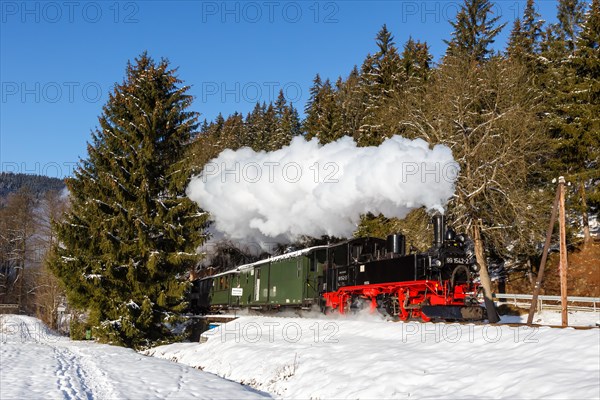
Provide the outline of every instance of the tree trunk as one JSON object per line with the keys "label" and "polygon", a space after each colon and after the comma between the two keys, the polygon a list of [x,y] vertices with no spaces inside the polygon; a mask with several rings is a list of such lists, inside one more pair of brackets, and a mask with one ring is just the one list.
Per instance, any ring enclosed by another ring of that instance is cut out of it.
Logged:
{"label": "tree trunk", "polygon": [[475,254],[480,267],[480,278],[484,291],[484,299],[489,321],[491,323],[497,323],[500,319],[495,307],[492,295],[491,282],[485,260],[483,244],[481,237],[481,232],[480,221],[477,221],[473,227],[475,247]]}
{"label": "tree trunk", "polygon": [[582,206],[582,219],[583,225],[584,243],[584,247],[588,246],[591,240],[591,236],[590,232],[588,212],[587,206],[585,185],[584,182],[580,182],[580,191]]}
{"label": "tree trunk", "polygon": [[543,282],[544,270],[551,241],[552,234],[557,215],[560,197],[560,188],[557,188],[556,194],[552,209],[552,212],[549,225],[546,234],[546,238],[542,253],[542,256],[535,285],[534,287],[532,299],[528,316],[527,324],[532,324],[542,283]]}
{"label": "tree trunk", "polygon": [[565,201],[565,181],[562,175],[559,179],[560,196],[559,205],[559,220],[560,242],[560,259],[559,270],[560,276],[561,296],[562,326],[564,327],[568,326],[567,299],[567,270],[568,266],[567,261],[566,232]]}

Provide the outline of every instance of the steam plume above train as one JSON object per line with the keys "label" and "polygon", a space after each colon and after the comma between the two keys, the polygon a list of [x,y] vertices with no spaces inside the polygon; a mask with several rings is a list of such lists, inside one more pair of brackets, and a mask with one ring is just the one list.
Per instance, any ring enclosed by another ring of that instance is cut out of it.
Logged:
{"label": "steam plume above train", "polygon": [[256,152],[249,148],[242,148],[236,151],[226,150],[206,165],[202,173],[192,179],[187,189],[187,195],[205,210],[210,212],[215,222],[214,228],[226,237],[235,240],[251,240],[261,243],[280,241],[292,241],[300,235],[350,237],[356,228],[360,215],[369,212],[402,218],[413,209],[421,207],[442,212],[448,200],[453,194],[459,169],[450,148],[444,145],[437,145],[432,148],[422,139],[411,140],[395,135],[376,147],[360,147],[348,136],[323,146],[315,139],[308,141],[301,137],[295,138],[290,145],[271,152]]}

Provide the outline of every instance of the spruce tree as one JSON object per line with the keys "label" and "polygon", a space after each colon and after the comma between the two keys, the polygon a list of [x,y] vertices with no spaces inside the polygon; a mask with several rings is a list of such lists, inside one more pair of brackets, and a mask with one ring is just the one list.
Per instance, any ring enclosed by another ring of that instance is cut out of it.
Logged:
{"label": "spruce tree", "polygon": [[526,58],[526,50],[525,37],[522,26],[521,20],[518,17],[514,22],[513,27],[509,39],[507,50],[508,55],[510,58],[522,61]]}
{"label": "spruce tree", "polygon": [[65,286],[70,306],[86,311],[93,336],[106,343],[141,348],[175,339],[172,328],[186,307],[186,274],[198,261],[197,248],[203,241],[203,229],[206,225],[206,217],[184,194],[185,180],[174,179],[186,146],[198,126],[196,113],[189,110],[192,99],[167,60],[155,61],[144,52],[132,63],[127,64],[125,81],[116,85],[99,118],[99,127],[93,132],[87,159],[82,159],[73,177],[67,180],[71,198],[71,208],[63,221],[54,225],[58,240],[48,264]]}
{"label": "spruce tree", "polygon": [[524,47],[526,54],[535,55],[539,53],[539,43],[542,31],[541,31],[543,23],[535,8],[534,0],[527,0],[526,9],[525,7],[522,23],[522,28],[524,40]]}
{"label": "spruce tree", "polygon": [[321,99],[319,94],[323,85],[320,75],[318,73],[313,80],[313,84],[309,90],[310,95],[305,107],[306,118],[303,122],[303,130],[305,131],[307,139],[318,136],[318,122],[321,112]]}
{"label": "spruce tree", "polygon": [[343,136],[342,119],[341,109],[338,105],[337,98],[337,93],[328,78],[324,83],[320,84],[320,87],[315,95],[304,123],[307,139],[318,138],[320,143],[324,144],[334,141]]}
{"label": "spruce tree", "polygon": [[341,134],[345,136],[358,137],[361,123],[364,116],[366,102],[364,93],[360,84],[360,74],[356,65],[355,65],[346,80],[337,85],[337,95],[339,107],[341,108],[341,121],[342,125]]}
{"label": "spruce tree", "polygon": [[405,43],[401,58],[405,76],[412,80],[416,81],[420,84],[427,80],[431,72],[431,66],[433,58],[429,50],[429,45],[425,42],[423,43],[413,40],[411,36],[406,43]]}
{"label": "spruce tree", "polygon": [[558,23],[554,26],[556,34],[560,40],[564,42],[565,47],[569,54],[572,54],[575,49],[575,43],[583,22],[586,4],[584,0],[559,0],[557,15]]}
{"label": "spruce tree", "polygon": [[277,121],[275,108],[271,102],[266,109],[263,120],[262,135],[262,143],[257,146],[256,150],[263,150],[272,151],[277,149],[281,147],[280,142],[276,137],[277,125]]}
{"label": "spruce tree", "polygon": [[394,129],[388,125],[389,115],[395,113],[395,104],[389,100],[396,97],[402,90],[407,77],[403,74],[400,56],[394,42],[394,37],[384,24],[376,37],[376,44],[380,50],[373,55],[368,55],[363,64],[361,75],[361,85],[365,95],[365,113],[356,139],[358,144],[362,146],[377,145],[394,133]]}
{"label": "spruce tree", "polygon": [[297,110],[291,104],[288,106],[282,89],[280,91],[275,106],[276,129],[272,141],[272,146],[274,149],[278,149],[290,143],[293,137],[301,134],[301,126]]}
{"label": "spruce tree", "polygon": [[588,218],[588,203],[597,204],[600,200],[600,191],[597,182],[600,178],[600,96],[600,19],[599,0],[594,0],[576,44],[574,53],[554,68],[563,79],[557,82],[552,93],[553,106],[548,118],[550,135],[555,153],[548,163],[548,169],[554,176],[565,175],[571,181],[577,184],[578,205],[574,209],[582,218],[586,242],[590,241]]}
{"label": "spruce tree", "polygon": [[446,42],[448,45],[448,54],[456,56],[465,57],[473,61],[481,62],[487,59],[492,53],[489,46],[494,43],[495,38],[505,25],[505,23],[498,26],[499,16],[491,17],[492,13],[492,3],[488,0],[464,0],[464,3],[458,13],[455,21],[450,23],[454,29],[451,40]]}
{"label": "spruce tree", "polygon": [[241,146],[245,133],[245,128],[242,115],[237,112],[235,112],[224,121],[221,131],[220,140],[217,147],[219,152],[225,149],[231,149],[236,150]]}
{"label": "spruce tree", "polygon": [[246,136],[242,146],[250,147],[256,151],[263,150],[265,149],[265,139],[264,135],[265,131],[265,126],[264,121],[266,110],[266,103],[261,104],[257,102],[252,112],[247,115],[245,122],[245,128]]}

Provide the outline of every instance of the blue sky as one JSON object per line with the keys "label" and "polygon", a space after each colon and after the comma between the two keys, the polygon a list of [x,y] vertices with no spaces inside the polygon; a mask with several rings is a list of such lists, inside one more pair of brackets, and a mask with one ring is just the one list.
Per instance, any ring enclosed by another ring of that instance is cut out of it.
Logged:
{"label": "blue sky", "polygon": [[[445,51],[444,39],[449,38],[451,27],[448,20],[453,19],[462,1],[204,1],[2,1],[0,28],[0,170],[42,174],[57,177],[69,175],[80,157],[86,157],[86,144],[114,83],[123,79],[126,62],[147,49],[154,58],[167,57],[179,70],[179,77],[192,87],[191,93],[197,97],[192,108],[210,121],[220,112],[227,115],[237,111],[248,113],[256,101],[272,101],[281,87],[298,108],[303,109],[312,80],[317,72],[333,80],[348,73],[355,64],[360,65],[367,53],[376,51],[374,36],[385,22],[400,46],[410,37],[428,42],[436,59]],[[514,18],[521,15],[525,4],[524,0],[508,0],[495,2],[495,10],[508,24],[497,41],[497,48],[503,48]],[[556,1],[538,0],[537,6],[544,20],[555,20]]]}

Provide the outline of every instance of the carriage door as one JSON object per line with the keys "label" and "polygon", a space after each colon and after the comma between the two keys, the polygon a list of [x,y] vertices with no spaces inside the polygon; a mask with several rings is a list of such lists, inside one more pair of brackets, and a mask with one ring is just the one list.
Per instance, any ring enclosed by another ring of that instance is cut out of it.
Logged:
{"label": "carriage door", "polygon": [[255,280],[254,293],[255,301],[258,302],[260,298],[260,267],[259,267],[255,269]]}

